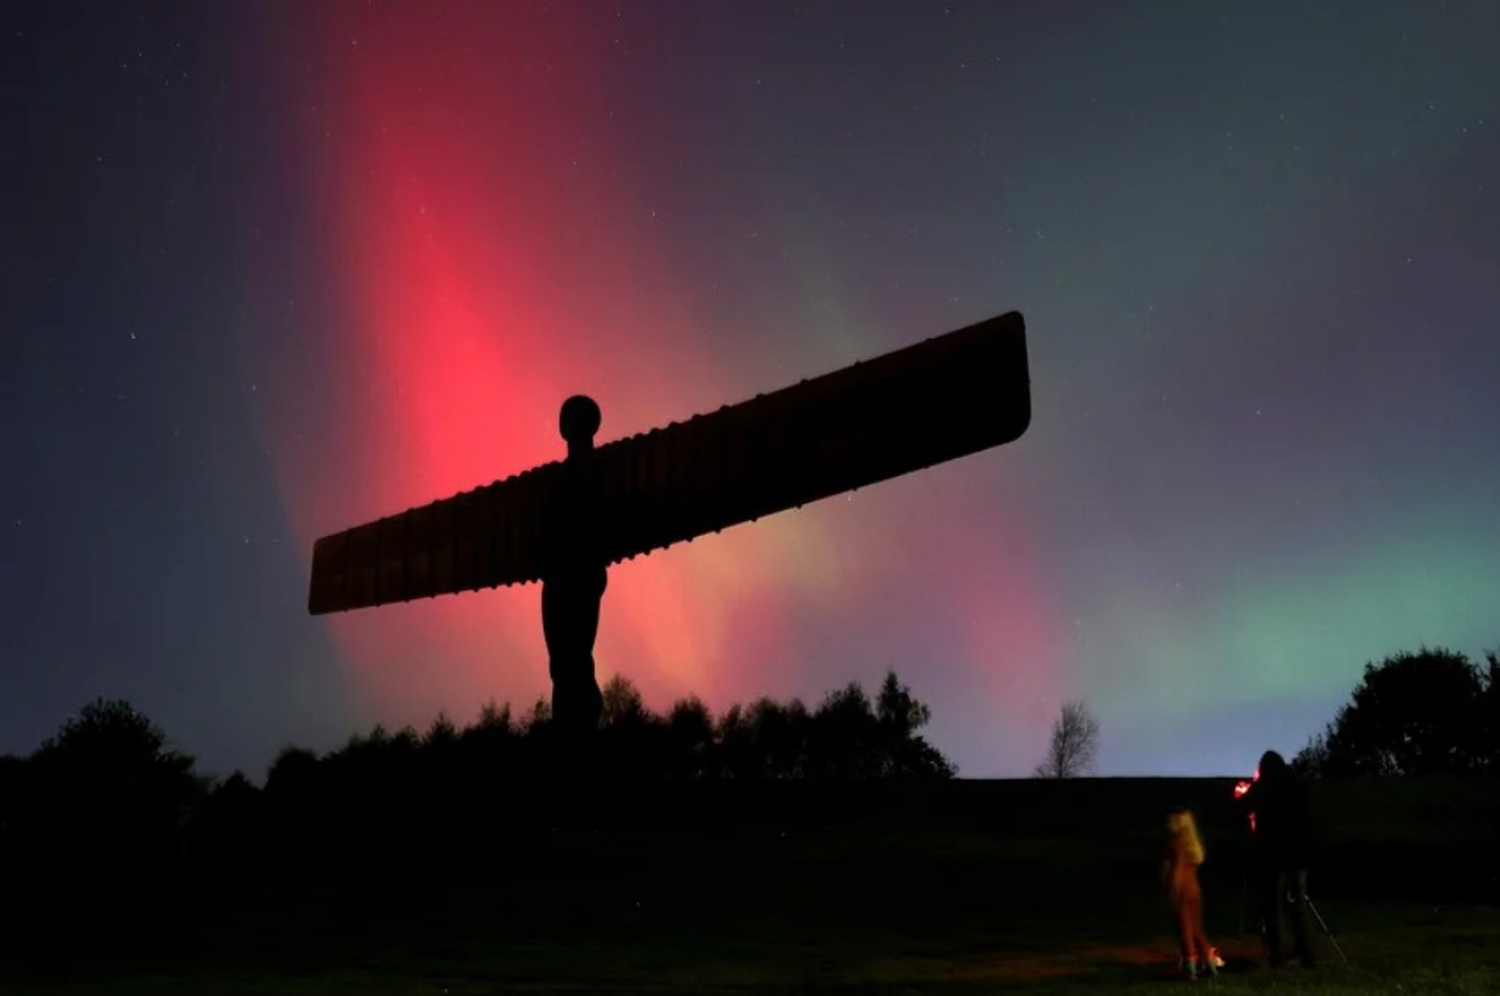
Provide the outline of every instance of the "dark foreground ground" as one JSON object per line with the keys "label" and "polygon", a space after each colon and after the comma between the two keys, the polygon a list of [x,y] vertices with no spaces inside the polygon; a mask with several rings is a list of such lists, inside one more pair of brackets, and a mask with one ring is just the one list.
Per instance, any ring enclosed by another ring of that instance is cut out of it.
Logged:
{"label": "dark foreground ground", "polygon": [[[1219,991],[1472,994],[1500,992],[1496,792],[1493,785],[1331,786],[1323,796],[1328,840],[1312,888],[1313,899],[1353,965],[1345,968],[1324,936],[1321,968],[1272,972],[1249,964],[1259,953],[1254,937],[1236,938],[1240,898],[1240,836],[1226,804],[1230,781],[1102,780],[1071,783],[958,783],[935,790],[702,792],[663,800],[635,789],[578,826],[415,836],[410,848],[348,840],[342,856],[302,868],[291,858],[184,890],[180,899],[147,913],[111,915],[83,927],[54,912],[12,917],[0,949],[0,993],[276,994],[683,993],[856,993],[1147,992],[1190,984],[1169,976],[1174,953],[1156,885],[1159,824],[1169,805],[1183,801],[1198,809],[1208,837],[1208,928],[1234,969],[1208,985]],[[87,892],[73,887],[77,906],[88,906]]]}

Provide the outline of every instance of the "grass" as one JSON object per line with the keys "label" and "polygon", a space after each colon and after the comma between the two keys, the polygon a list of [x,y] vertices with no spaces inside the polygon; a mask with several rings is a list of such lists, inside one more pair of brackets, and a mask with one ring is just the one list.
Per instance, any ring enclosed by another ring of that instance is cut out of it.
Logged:
{"label": "grass", "polygon": [[[96,938],[53,939],[52,954],[0,955],[0,994],[252,995],[582,993],[625,991],[668,994],[763,993],[934,994],[1168,992],[1190,983],[1169,976],[1175,954],[1155,883],[1156,825],[1168,798],[1198,799],[1207,811],[1223,785],[1095,782],[1037,797],[1035,787],[955,788],[963,804],[893,807],[875,815],[725,819],[710,825],[513,834],[494,854],[400,874],[376,865],[353,877],[268,887],[215,913],[187,910],[173,926],[100,950]],[[1324,937],[1317,970],[1254,968],[1259,945],[1235,938],[1240,883],[1231,829],[1209,817],[1210,863],[1204,868],[1209,931],[1234,970],[1196,985],[1225,993],[1475,994],[1500,992],[1500,908],[1379,896],[1377,887],[1313,896],[1352,964],[1344,967]],[[1422,836],[1397,802],[1383,798],[1380,825],[1352,818],[1342,797],[1336,843],[1357,837],[1367,857],[1389,839],[1408,849]],[[1451,817],[1427,835],[1446,853],[1460,840],[1491,846]]]}
{"label": "grass", "polygon": [[[27,984],[0,990],[7,993],[218,994],[225,996],[287,994],[445,994],[649,992],[669,994],[820,993],[902,993],[971,994],[1016,992],[1058,994],[1174,991],[1188,983],[1169,977],[1170,945],[1166,937],[1125,931],[1117,941],[1090,935],[1073,940],[978,935],[942,943],[850,932],[833,939],[757,940],[686,943],[665,937],[574,944],[472,936],[367,953],[338,968],[234,970],[81,979],[58,985]],[[1234,972],[1197,983],[1218,992],[1295,993],[1479,994],[1500,991],[1500,961],[1493,942],[1500,918],[1464,911],[1423,921],[1399,912],[1340,939],[1354,967],[1339,966],[1330,952],[1317,970],[1237,968],[1236,962],[1254,956],[1251,945],[1220,940]]]}

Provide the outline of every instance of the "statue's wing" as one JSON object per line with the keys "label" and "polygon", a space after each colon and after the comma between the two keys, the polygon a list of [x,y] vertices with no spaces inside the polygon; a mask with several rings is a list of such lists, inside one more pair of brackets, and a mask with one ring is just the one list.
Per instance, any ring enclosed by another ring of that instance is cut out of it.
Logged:
{"label": "statue's wing", "polygon": [[548,495],[561,470],[561,463],[553,462],[483,487],[318,539],[314,545],[308,610],[315,615],[540,580],[541,551]]}
{"label": "statue's wing", "polygon": [[1028,361],[1023,317],[1012,312],[720,410],[608,444],[597,450],[606,520],[606,554],[615,562],[1014,441],[1026,432],[1031,414]]}
{"label": "statue's wing", "polygon": [[[1013,441],[1026,432],[1031,412],[1024,318],[1012,312],[741,403],[599,447],[593,455],[599,483],[599,526],[604,558],[612,563]],[[320,539],[315,543],[308,609],[317,614],[540,580],[550,494],[563,468],[556,461],[493,484]]]}

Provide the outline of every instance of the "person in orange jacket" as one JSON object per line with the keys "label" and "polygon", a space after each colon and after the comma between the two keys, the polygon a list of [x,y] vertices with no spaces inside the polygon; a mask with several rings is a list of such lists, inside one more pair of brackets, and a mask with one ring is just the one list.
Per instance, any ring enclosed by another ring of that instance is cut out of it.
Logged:
{"label": "person in orange jacket", "polygon": [[1219,960],[1217,950],[1210,944],[1203,926],[1203,903],[1198,871],[1206,856],[1192,813],[1183,807],[1169,813],[1167,824],[1167,845],[1162,870],[1162,877],[1180,948],[1183,966],[1190,978],[1197,978],[1200,973],[1218,975]]}

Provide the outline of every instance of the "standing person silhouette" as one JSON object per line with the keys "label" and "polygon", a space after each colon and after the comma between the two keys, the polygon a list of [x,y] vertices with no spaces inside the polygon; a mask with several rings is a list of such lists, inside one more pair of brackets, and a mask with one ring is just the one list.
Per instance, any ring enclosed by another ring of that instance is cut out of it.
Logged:
{"label": "standing person silhouette", "polygon": [[602,552],[598,481],[593,458],[593,440],[602,422],[599,407],[592,399],[578,394],[563,403],[558,424],[569,449],[548,509],[549,523],[542,581],[542,620],[553,690],[553,719],[559,731],[572,749],[579,750],[599,725],[603,698],[596,678],[593,649],[599,625],[601,601],[607,585],[607,562]]}
{"label": "standing person silhouette", "polygon": [[1253,889],[1262,923],[1267,956],[1273,969],[1286,964],[1282,948],[1282,926],[1283,906],[1291,922],[1294,946],[1291,953],[1305,967],[1314,967],[1306,883],[1311,854],[1312,821],[1310,797],[1307,788],[1279,753],[1273,750],[1262,754],[1256,776],[1239,800],[1252,819],[1251,869]]}
{"label": "standing person silhouette", "polygon": [[1207,938],[1203,923],[1203,903],[1198,871],[1206,856],[1192,813],[1183,807],[1172,811],[1168,816],[1166,850],[1162,873],[1181,953],[1183,967],[1190,978],[1196,979],[1201,972],[1210,975],[1218,975],[1217,953]]}

